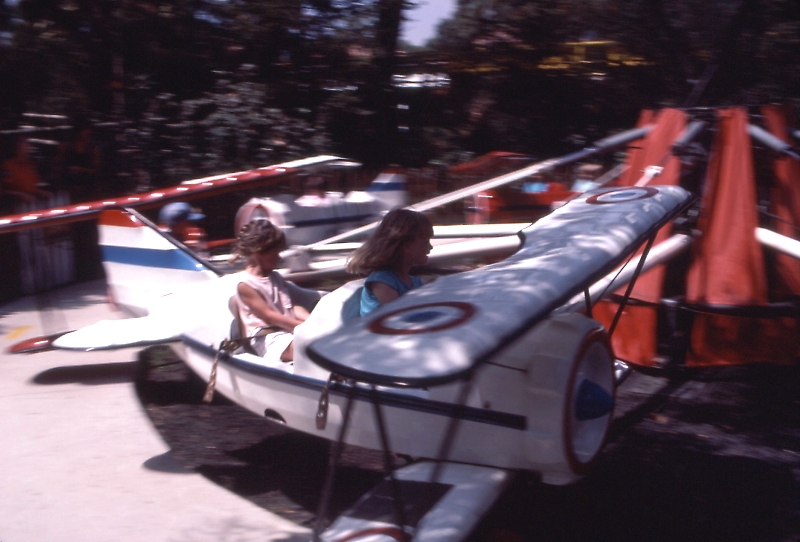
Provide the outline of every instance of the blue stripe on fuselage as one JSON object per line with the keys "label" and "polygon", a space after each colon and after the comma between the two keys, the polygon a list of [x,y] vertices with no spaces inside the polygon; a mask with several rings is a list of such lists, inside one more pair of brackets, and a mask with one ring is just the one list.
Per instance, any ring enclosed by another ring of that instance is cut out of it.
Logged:
{"label": "blue stripe on fuselage", "polygon": [[199,271],[203,269],[203,265],[177,248],[169,250],[159,250],[105,245],[101,247],[103,260],[105,262],[125,264],[147,267],[192,271]]}
{"label": "blue stripe on fuselage", "polygon": [[[458,407],[454,404],[396,393],[379,388],[380,403],[384,406],[436,415],[473,422],[499,426],[517,430],[527,430],[527,421],[524,415],[502,412],[468,406]],[[303,388],[322,391],[325,381],[305,376],[297,375],[278,369],[256,364],[237,357],[222,353],[219,358],[219,362],[260,377]],[[189,347],[212,359],[219,351],[184,334],[181,339]],[[374,397],[368,388],[356,388],[354,398],[359,401],[371,402]],[[331,393],[345,397],[350,390],[342,384],[332,383],[328,387]]]}
{"label": "blue stripe on fuselage", "polygon": [[381,181],[379,182],[374,182],[367,187],[366,192],[391,191],[405,191],[407,188],[406,183],[402,181],[389,181],[385,182]]}

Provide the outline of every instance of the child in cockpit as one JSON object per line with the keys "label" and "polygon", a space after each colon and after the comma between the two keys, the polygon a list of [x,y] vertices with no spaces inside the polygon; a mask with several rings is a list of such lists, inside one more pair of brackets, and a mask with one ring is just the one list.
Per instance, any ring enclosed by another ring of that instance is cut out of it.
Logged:
{"label": "child in cockpit", "polygon": [[293,329],[308,318],[309,312],[292,299],[288,285],[281,275],[274,270],[280,259],[280,252],[286,248],[286,240],[283,232],[266,219],[256,219],[243,226],[238,233],[234,250],[234,256],[247,258],[247,268],[240,274],[241,278],[236,291],[236,303],[245,334],[249,337],[260,329],[272,328],[272,333],[259,336],[253,340],[252,345],[257,354],[271,361],[290,361],[294,359],[293,344]]}
{"label": "child in cockpit", "polygon": [[430,241],[433,235],[433,228],[429,219],[422,213],[406,209],[394,209],[387,214],[371,237],[353,253],[347,264],[348,272],[363,275],[367,275],[361,295],[360,315],[363,316],[409,291],[422,285],[422,280],[410,274],[411,268],[426,264],[431,247]]}

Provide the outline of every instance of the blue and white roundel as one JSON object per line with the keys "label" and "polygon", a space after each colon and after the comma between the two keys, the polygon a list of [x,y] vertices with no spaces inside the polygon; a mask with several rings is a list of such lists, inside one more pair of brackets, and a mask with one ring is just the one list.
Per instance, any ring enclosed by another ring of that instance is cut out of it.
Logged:
{"label": "blue and white roundel", "polygon": [[657,194],[659,191],[651,187],[626,187],[613,190],[587,198],[586,202],[590,204],[609,204],[618,203],[648,198]]}
{"label": "blue and white roundel", "polygon": [[461,302],[440,302],[409,307],[392,312],[381,317],[372,322],[369,326],[370,331],[377,334],[392,335],[427,333],[442,330],[460,325],[474,315],[475,309],[473,305]]}

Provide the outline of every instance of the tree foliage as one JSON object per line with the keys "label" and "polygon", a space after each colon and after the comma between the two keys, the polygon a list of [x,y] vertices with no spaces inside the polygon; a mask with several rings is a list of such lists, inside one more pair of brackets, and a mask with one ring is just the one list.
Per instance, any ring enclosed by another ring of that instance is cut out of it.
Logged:
{"label": "tree foliage", "polygon": [[[412,165],[500,149],[543,155],[564,150],[575,132],[594,137],[631,124],[641,108],[686,104],[696,82],[713,73],[696,105],[752,104],[773,101],[798,103],[800,92],[800,4],[795,0],[459,0],[454,15],[440,24],[437,36],[423,48],[410,48],[398,41],[401,21],[420,2],[408,0],[186,0],[160,4],[149,0],[22,0],[18,3],[0,3],[0,78],[0,119],[5,127],[17,126],[22,111],[71,115],[82,114],[134,123],[142,141],[172,147],[173,170],[226,169],[321,151],[336,152],[377,166],[393,162]],[[451,79],[448,87],[406,89],[391,83],[394,74],[446,72]],[[577,46],[589,40],[617,45]]]}

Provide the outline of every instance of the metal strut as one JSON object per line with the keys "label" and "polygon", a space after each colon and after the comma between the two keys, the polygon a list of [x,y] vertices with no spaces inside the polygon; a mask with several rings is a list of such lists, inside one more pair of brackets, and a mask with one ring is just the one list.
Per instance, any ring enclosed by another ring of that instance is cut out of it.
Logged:
{"label": "metal strut", "polygon": [[471,389],[473,374],[471,370],[466,381],[462,386],[458,400],[454,405],[452,409],[452,416],[438,455],[430,480],[433,483],[437,482],[443,468],[443,464],[455,440],[455,435]]}
{"label": "metal strut", "polygon": [[586,313],[587,317],[592,318],[592,303],[591,296],[589,288],[584,289],[585,304],[586,308]]}
{"label": "metal strut", "polygon": [[388,472],[390,488],[392,492],[393,501],[397,524],[406,535],[407,540],[412,539],[405,529],[407,523],[400,488],[394,474],[394,466],[392,458],[388,436],[382,411],[380,407],[379,394],[374,384],[370,386],[372,390],[371,397],[371,402],[373,403],[375,415],[384,455],[384,460],[385,468]]}
{"label": "metal strut", "polygon": [[[371,387],[370,399],[373,404],[377,427],[384,455],[384,465],[389,477],[389,482],[399,532],[393,530],[393,537],[404,542],[410,541],[412,537],[406,530],[407,523],[399,484],[394,475],[394,467],[388,435],[380,403],[378,391],[374,383]],[[350,420],[352,408],[356,392],[356,382],[350,380],[342,425],[334,449],[330,455],[330,459],[319,507],[316,527],[314,531],[314,541],[319,542],[332,494],[335,475],[344,446],[344,441]],[[327,394],[327,384],[322,393]]]}
{"label": "metal strut", "polygon": [[630,281],[627,286],[623,299],[619,302],[619,307],[615,313],[614,318],[608,331],[609,338],[611,337],[618,323],[622,313],[629,299],[635,284],[643,268],[645,261],[650,250],[653,245],[658,232],[656,231],[648,240],[644,250],[640,258],[635,271]]}
{"label": "metal strut", "polygon": [[328,470],[324,484],[319,507],[316,525],[313,534],[313,538],[314,542],[320,542],[320,535],[322,531],[330,502],[335,474],[339,463],[344,446],[344,440],[349,423],[351,411],[356,389],[354,381],[348,391],[342,423],[334,449],[330,452]]}

